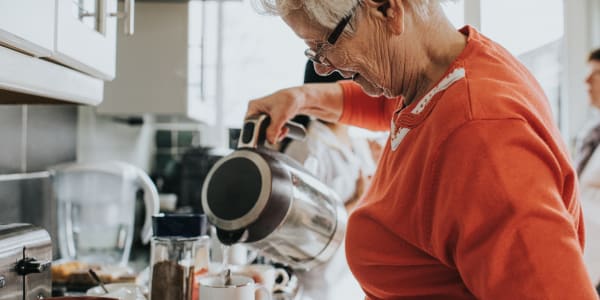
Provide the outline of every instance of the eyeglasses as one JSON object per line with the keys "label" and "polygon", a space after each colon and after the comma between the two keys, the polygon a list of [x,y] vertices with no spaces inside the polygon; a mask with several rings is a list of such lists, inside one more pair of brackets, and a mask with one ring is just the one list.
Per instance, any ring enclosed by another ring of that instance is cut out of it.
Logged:
{"label": "eyeglasses", "polygon": [[309,48],[304,51],[305,56],[314,62],[328,67],[332,66],[331,62],[324,56],[323,52],[326,47],[330,47],[334,45],[337,41],[353,16],[355,11],[355,6],[346,17],[341,19],[334,29],[330,34],[327,39],[327,43],[322,43],[317,46],[316,50]]}

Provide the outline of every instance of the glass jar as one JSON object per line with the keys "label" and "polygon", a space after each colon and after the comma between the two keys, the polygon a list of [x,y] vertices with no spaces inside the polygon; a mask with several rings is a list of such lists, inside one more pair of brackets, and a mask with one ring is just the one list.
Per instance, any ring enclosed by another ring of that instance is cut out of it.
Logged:
{"label": "glass jar", "polygon": [[150,300],[198,300],[197,278],[207,274],[209,263],[209,238],[207,234],[207,225],[206,216],[201,214],[162,214],[153,216],[153,230],[154,234],[151,241]]}

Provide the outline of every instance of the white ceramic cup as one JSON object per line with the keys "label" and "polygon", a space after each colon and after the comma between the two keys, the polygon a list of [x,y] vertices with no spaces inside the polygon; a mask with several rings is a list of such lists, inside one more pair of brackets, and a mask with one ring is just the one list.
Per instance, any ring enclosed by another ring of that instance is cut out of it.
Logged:
{"label": "white ceramic cup", "polygon": [[113,283],[109,284],[104,285],[109,292],[109,294],[105,293],[103,289],[99,286],[94,287],[87,290],[86,294],[96,296],[110,297],[115,298],[121,300],[146,300],[144,293],[147,292],[144,287],[137,285],[134,283]]}
{"label": "white ceramic cup", "polygon": [[[254,280],[256,284],[261,284],[265,286],[270,293],[284,289],[287,285],[289,280],[289,276],[287,272],[283,269],[274,267],[270,265],[260,264],[251,264],[253,265],[236,266],[232,266],[231,269],[234,274],[238,274],[248,276]],[[280,283],[276,282],[278,278],[282,278]]]}
{"label": "white ceramic cup", "polygon": [[255,300],[260,298],[270,300],[272,299],[271,295],[264,286],[255,284],[251,277],[239,275],[231,275],[231,285],[226,286],[224,285],[222,276],[210,276],[199,278],[199,292],[201,300]]}

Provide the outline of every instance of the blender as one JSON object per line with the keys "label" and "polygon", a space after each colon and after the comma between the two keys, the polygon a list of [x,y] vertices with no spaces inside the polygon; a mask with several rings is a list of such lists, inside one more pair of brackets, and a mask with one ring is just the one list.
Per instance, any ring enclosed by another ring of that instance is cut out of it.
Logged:
{"label": "blender", "polygon": [[50,169],[53,191],[58,207],[57,221],[58,225],[58,242],[60,255],[64,258],[75,259],[85,262],[125,266],[128,262],[133,240],[136,195],[139,189],[143,189],[145,208],[145,220],[141,232],[141,239],[143,243],[148,243],[152,235],[151,224],[151,216],[159,212],[159,197],[156,187],[146,173],[137,167],[123,162],[111,161],[110,162],[74,163],[55,166]]}

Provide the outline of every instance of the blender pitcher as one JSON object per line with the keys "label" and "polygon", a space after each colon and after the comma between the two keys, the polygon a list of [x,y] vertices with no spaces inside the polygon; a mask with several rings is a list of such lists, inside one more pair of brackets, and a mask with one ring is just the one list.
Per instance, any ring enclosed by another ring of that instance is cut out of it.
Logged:
{"label": "blender pitcher", "polygon": [[142,243],[147,243],[152,235],[151,228],[151,216],[159,212],[159,199],[157,189],[146,173],[137,167],[127,163],[112,161],[110,162],[80,163],[65,164],[51,168],[52,184],[54,193],[58,206],[58,243],[61,257],[81,260],[92,263],[113,264],[127,265],[133,239],[136,194],[140,187],[144,191],[145,219],[141,232]]}

